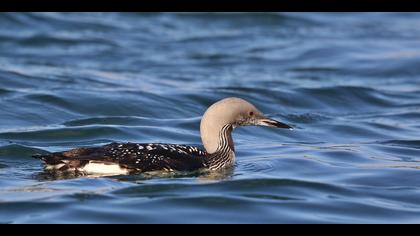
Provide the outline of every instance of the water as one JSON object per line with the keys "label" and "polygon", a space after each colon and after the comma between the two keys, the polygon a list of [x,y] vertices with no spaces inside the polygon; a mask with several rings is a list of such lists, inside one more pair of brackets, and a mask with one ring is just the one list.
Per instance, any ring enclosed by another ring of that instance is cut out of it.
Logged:
{"label": "water", "polygon": [[[0,223],[420,223],[420,14],[375,13],[365,14],[274,13],[176,14],[58,13],[14,14],[2,13],[0,20]],[[100,145],[114,141],[147,143],[154,142],[200,145],[199,128],[200,117],[210,104],[229,95],[247,99],[267,114],[295,127],[293,131],[254,127],[247,127],[235,130],[234,137],[237,153],[237,163],[234,169],[210,175],[158,176],[140,175],[93,178],[70,176],[53,176],[44,172],[41,164],[30,156],[35,153],[60,151],[75,147]]]}

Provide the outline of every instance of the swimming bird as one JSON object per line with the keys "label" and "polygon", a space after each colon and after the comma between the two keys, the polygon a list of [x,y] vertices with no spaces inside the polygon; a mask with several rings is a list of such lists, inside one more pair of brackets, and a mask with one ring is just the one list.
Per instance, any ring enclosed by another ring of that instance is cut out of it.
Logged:
{"label": "swimming bird", "polygon": [[194,171],[204,169],[212,171],[221,169],[233,166],[235,161],[235,149],[231,134],[234,129],[241,126],[253,125],[292,129],[290,126],[265,116],[255,106],[243,99],[234,97],[230,97],[221,100],[215,103],[208,108],[202,117],[200,125],[200,132],[204,150],[194,146],[171,144],[155,143],[151,144],[139,143],[112,143],[98,147],[94,147],[78,148],[62,152],[56,152],[46,155],[34,155],[34,157],[43,161],[46,165],[46,169],[51,169],[61,171],[74,171],[89,174],[107,174],[111,175],[130,174],[134,172],[167,171]]}

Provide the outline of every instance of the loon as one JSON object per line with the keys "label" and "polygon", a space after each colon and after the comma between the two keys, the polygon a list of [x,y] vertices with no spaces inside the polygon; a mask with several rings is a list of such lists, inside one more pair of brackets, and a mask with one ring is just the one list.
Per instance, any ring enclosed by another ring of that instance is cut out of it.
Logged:
{"label": "loon", "polygon": [[78,148],[62,152],[56,152],[46,155],[39,154],[32,156],[43,161],[46,165],[45,169],[59,171],[73,171],[88,174],[120,175],[145,172],[158,171],[195,171],[203,169],[213,171],[233,166],[235,161],[235,149],[231,134],[234,129],[240,126],[253,125],[292,129],[292,127],[288,125],[267,117],[262,114],[254,105],[240,98],[230,97],[221,100],[210,106],[204,114],[201,120],[200,127],[200,131],[201,137],[205,150],[192,146],[185,145],[156,143],[152,144],[126,143],[112,143],[98,147],[94,147]]}

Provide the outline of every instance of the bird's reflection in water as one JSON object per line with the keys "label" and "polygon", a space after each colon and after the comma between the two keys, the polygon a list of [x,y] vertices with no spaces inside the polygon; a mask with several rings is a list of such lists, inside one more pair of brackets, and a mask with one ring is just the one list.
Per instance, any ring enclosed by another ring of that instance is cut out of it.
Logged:
{"label": "bird's reflection in water", "polygon": [[196,178],[200,182],[205,182],[225,180],[232,178],[234,171],[234,167],[228,168],[216,171],[210,171],[206,170],[190,172],[180,172],[176,171],[172,172],[163,171],[149,172],[142,173],[130,175],[111,176],[110,178],[113,178],[121,181],[140,182],[145,180],[160,179],[169,179],[180,178],[178,179],[187,178]]}
{"label": "bird's reflection in water", "polygon": [[119,175],[113,176],[105,175],[87,174],[83,172],[77,171],[70,171],[66,172],[54,170],[44,170],[33,175],[35,180],[42,181],[48,181],[61,180],[81,178],[81,177],[88,178],[97,178],[104,177],[126,182],[134,182],[155,179],[187,178],[196,178],[200,182],[207,182],[225,180],[233,178],[234,167],[229,168],[213,171],[204,170],[191,172],[181,172],[175,171],[171,172],[163,171],[148,172],[128,175]]}
{"label": "bird's reflection in water", "polygon": [[215,181],[228,180],[232,178],[234,174],[234,167],[231,167],[227,168],[215,171],[207,171],[207,173],[204,173],[200,176],[198,176],[198,181],[203,182],[210,182]]}
{"label": "bird's reflection in water", "polygon": [[67,172],[52,170],[44,170],[40,172],[34,174],[33,178],[39,181],[50,181],[59,180],[74,179],[82,177],[87,175],[81,172],[77,172],[71,171],[73,172]]}

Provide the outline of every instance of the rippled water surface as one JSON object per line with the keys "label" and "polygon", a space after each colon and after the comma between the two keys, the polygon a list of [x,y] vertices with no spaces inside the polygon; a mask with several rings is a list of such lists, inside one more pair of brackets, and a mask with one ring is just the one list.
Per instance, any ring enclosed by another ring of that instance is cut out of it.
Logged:
{"label": "rippled water surface", "polygon": [[[76,14],[12,14],[2,13],[0,20],[0,223],[321,223],[420,223],[420,14],[317,14],[311,13],[227,14],[118,14],[114,13]],[[201,116],[210,104],[229,95],[249,100],[265,113],[295,127],[293,131],[254,127],[235,129],[234,136],[238,160],[234,169],[207,175],[194,174],[158,176],[142,175],[103,177],[79,177],[44,173],[41,163],[29,156],[35,153],[60,151],[75,147],[102,145],[113,141],[146,143],[155,142],[200,145],[199,124]]]}

